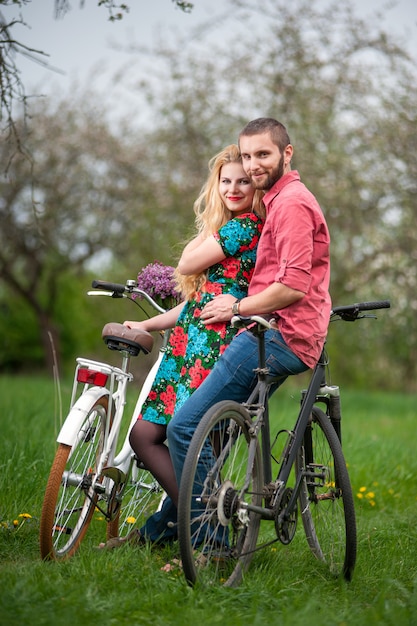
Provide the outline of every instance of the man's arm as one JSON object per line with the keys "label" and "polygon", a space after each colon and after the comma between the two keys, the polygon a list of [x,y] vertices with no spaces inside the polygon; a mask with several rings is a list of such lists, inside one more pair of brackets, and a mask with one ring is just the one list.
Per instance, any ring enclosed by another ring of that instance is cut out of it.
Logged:
{"label": "man's arm", "polygon": [[[287,307],[303,298],[305,294],[302,292],[288,287],[281,283],[274,282],[261,292],[257,294],[245,297],[240,301],[239,308],[239,315],[246,316],[271,313]],[[232,305],[237,299],[229,294],[225,294],[216,297],[205,306],[201,314],[201,319],[206,323],[210,324],[218,322],[227,321],[232,318]]]}

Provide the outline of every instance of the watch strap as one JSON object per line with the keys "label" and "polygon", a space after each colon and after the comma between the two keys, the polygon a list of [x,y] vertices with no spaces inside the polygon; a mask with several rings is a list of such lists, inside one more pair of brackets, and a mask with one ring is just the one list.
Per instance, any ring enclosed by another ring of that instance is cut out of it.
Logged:
{"label": "watch strap", "polygon": [[240,301],[242,300],[238,299],[233,303],[232,308],[232,314],[235,315],[239,315],[239,311]]}

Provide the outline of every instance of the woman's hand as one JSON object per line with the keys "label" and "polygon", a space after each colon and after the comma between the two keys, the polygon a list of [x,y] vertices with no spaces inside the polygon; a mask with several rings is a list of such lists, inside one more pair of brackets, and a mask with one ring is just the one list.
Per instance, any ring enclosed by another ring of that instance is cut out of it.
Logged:
{"label": "woman's hand", "polygon": [[122,324],[128,328],[136,330],[142,330],[147,331],[146,325],[146,321],[124,321]]}

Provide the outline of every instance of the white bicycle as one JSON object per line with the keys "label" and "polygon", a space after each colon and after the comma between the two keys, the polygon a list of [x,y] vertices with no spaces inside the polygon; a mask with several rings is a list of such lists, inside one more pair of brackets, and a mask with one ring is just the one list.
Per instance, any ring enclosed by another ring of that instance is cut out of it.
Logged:
{"label": "white bicycle", "polygon": [[[58,446],[47,483],[40,520],[40,551],[43,559],[58,560],[71,557],[78,549],[90,524],[94,511],[98,509],[107,521],[107,539],[128,534],[134,524],[141,525],[145,518],[161,507],[165,494],[156,480],[140,463],[130,446],[128,438],[131,429],[151,388],[169,337],[169,331],[165,332],[158,356],[141,389],[124,442],[118,447],[119,435],[123,421],[126,403],[127,385],[133,378],[129,371],[130,358],[142,352],[148,354],[153,348],[153,336],[147,332],[130,329],[118,323],[109,323],[103,328],[102,336],[109,349],[119,351],[122,359],[121,367],[83,358],[77,358],[69,413],[64,422],[57,438]],[[166,311],[145,292],[137,287],[136,281],[129,280],[123,285],[94,280],[92,285],[97,291],[90,291],[87,295],[103,295],[118,298],[128,298],[139,304],[133,295],[143,298],[160,313]]]}

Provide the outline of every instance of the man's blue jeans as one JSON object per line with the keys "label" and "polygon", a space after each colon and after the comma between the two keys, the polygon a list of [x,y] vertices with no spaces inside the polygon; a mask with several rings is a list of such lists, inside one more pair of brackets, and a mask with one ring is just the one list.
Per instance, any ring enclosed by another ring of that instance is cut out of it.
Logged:
{"label": "man's blue jeans", "polygon": [[[209,375],[201,385],[175,414],[168,426],[167,432],[168,444],[178,483],[180,485],[182,470],[189,445],[198,423],[210,407],[221,400],[234,400],[242,403],[247,400],[257,381],[255,370],[258,366],[258,341],[250,331],[243,331],[234,338]],[[289,375],[294,375],[305,371],[309,368],[288,348],[278,330],[268,330],[265,334],[266,362],[271,375],[279,380],[271,389],[270,393],[277,389]],[[141,529],[141,533],[151,541],[168,541],[176,537],[176,508],[168,497],[161,510],[150,517]]]}

